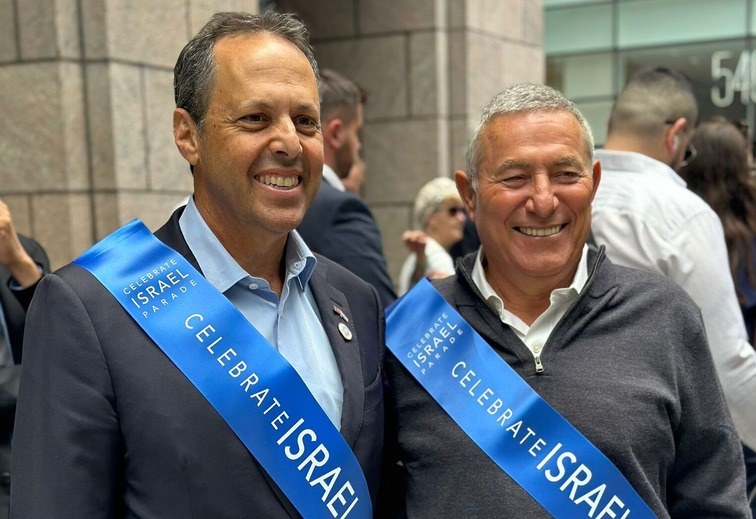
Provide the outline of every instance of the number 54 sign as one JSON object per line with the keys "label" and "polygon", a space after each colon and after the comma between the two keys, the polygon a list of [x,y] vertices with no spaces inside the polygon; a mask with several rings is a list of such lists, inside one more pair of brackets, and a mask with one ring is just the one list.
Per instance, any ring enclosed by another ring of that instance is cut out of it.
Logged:
{"label": "number 54 sign", "polygon": [[739,92],[741,103],[746,104],[752,102],[756,103],[756,66],[751,67],[752,62],[756,65],[756,49],[751,53],[744,49],[740,54],[734,68],[727,67],[725,63],[736,57],[737,53],[730,51],[718,51],[713,53],[711,59],[711,72],[712,80],[718,83],[711,87],[711,100],[714,105],[721,108],[730,106],[733,102],[736,92]]}

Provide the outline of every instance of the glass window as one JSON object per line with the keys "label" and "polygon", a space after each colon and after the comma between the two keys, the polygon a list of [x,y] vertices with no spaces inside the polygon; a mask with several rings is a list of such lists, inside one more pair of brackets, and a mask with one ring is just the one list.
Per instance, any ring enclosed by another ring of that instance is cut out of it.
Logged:
{"label": "glass window", "polygon": [[664,66],[673,68],[683,73],[691,80],[699,106],[699,120],[715,115],[725,116],[731,119],[746,118],[748,105],[756,103],[756,55],[746,48],[744,39],[733,41],[658,48],[624,52],[619,53],[619,85],[624,85],[629,77],[639,69],[648,66]]}
{"label": "glass window", "polygon": [[594,137],[594,141],[597,148],[602,146],[606,139],[607,125],[613,104],[613,100],[582,102],[576,102],[577,106],[588,122],[591,128]]}
{"label": "glass window", "polygon": [[612,48],[612,5],[599,5],[593,6],[565,9],[547,10],[545,14],[544,27],[544,46],[547,54],[600,50],[606,50]]}
{"label": "glass window", "polygon": [[746,0],[640,0],[631,2],[622,2],[618,4],[618,42],[620,47],[633,47],[729,38],[745,36],[747,32]]}
{"label": "glass window", "polygon": [[614,76],[612,54],[608,53],[596,54],[549,58],[547,62],[547,84],[559,90],[572,100],[579,98],[603,96],[610,96],[614,93],[613,82]]}

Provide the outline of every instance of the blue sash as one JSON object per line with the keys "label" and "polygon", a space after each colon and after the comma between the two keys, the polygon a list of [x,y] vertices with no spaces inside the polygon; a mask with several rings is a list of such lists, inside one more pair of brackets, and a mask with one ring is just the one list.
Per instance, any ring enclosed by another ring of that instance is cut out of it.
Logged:
{"label": "blue sash", "polygon": [[185,258],[162,243],[138,220],[134,220],[93,246],[74,262],[92,273],[113,295],[123,307],[214,407],[305,518],[370,518],[372,513],[369,493],[363,473],[352,451],[318,404],[296,372],[225,297],[194,269]]}
{"label": "blue sash", "polygon": [[654,514],[615,466],[577,430],[536,393],[472,328],[441,296],[426,279],[422,281],[388,311],[386,337],[388,348],[472,440],[504,471],[555,517],[628,518],[655,518]]}

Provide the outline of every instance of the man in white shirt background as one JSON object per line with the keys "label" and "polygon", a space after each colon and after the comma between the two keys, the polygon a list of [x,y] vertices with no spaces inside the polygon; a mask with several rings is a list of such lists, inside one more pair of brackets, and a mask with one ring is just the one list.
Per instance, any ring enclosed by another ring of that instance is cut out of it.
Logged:
{"label": "man in white shirt background", "polygon": [[602,166],[603,177],[592,206],[592,231],[596,244],[605,245],[608,257],[615,263],[661,274],[675,282],[686,291],[701,309],[708,340],[721,385],[740,438],[747,447],[756,448],[756,411],[753,406],[753,396],[756,392],[756,353],[749,344],[728,265],[727,250],[720,220],[704,201],[686,188],[686,184],[676,172],[686,161],[694,160],[696,151],[689,146],[698,114],[697,104],[689,81],[676,71],[664,67],[637,71],[615,102],[609,122],[606,145],[595,153]]}

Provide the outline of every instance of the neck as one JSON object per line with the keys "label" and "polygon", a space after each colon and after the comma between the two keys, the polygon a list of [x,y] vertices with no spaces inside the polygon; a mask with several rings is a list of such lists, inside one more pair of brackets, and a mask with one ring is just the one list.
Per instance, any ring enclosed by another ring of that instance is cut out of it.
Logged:
{"label": "neck", "polygon": [[622,151],[639,153],[668,165],[670,158],[666,152],[662,142],[655,142],[650,139],[646,139],[633,135],[619,134],[610,134],[607,138],[606,142],[602,149],[609,151]]}
{"label": "neck", "polygon": [[448,243],[448,237],[446,240],[441,236],[437,233],[433,232],[426,232],[427,235],[435,241],[442,247],[447,251],[448,251],[454,243]]}
{"label": "neck", "polygon": [[259,229],[255,230],[243,222],[230,222],[214,217],[213,213],[207,214],[197,207],[206,223],[224,247],[239,265],[250,275],[264,279],[270,284],[271,290],[280,296],[285,275],[284,253],[289,233],[275,234]]}
{"label": "neck", "polygon": [[511,272],[505,275],[489,264],[484,264],[484,269],[487,281],[504,303],[506,309],[518,317],[529,326],[550,307],[550,295],[555,289],[567,287],[571,284],[576,272],[577,266],[563,276],[538,278],[528,277],[521,280],[512,279]]}

